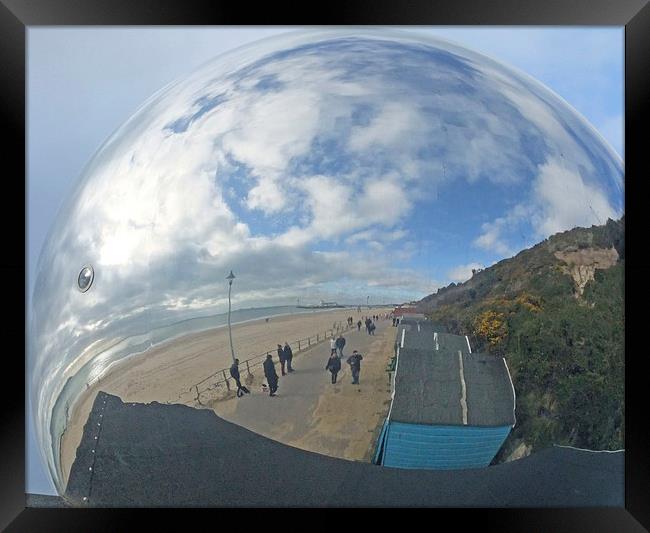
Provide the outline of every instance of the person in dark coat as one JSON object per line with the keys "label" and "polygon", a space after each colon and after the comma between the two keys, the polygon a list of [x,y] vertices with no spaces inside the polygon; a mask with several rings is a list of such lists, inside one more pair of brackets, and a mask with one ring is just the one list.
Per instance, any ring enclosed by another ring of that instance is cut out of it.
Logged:
{"label": "person in dark coat", "polygon": [[266,360],[263,362],[264,373],[269,386],[270,396],[276,396],[275,392],[277,391],[278,385],[278,378],[272,358],[271,354],[269,353]]}
{"label": "person in dark coat", "polygon": [[281,367],[281,373],[283,376],[286,375],[285,370],[285,366],[286,360],[283,348],[281,344],[277,344],[277,352]]}
{"label": "person in dark coat", "polygon": [[357,323],[358,330],[359,332],[362,324],[361,320],[360,319]]}
{"label": "person in dark coat", "polygon": [[373,335],[375,334],[374,332],[376,328],[376,326],[372,321],[369,326],[369,334]]}
{"label": "person in dark coat", "polygon": [[332,384],[335,384],[337,380],[337,375],[341,368],[341,362],[339,357],[332,353],[329,358],[325,369],[331,371],[331,380]]}
{"label": "person in dark coat", "polygon": [[337,338],[335,342],[339,357],[343,357],[343,350],[346,343],[346,339],[340,334],[338,338]]}
{"label": "person in dark coat", "polygon": [[287,371],[290,373],[294,371],[292,367],[292,358],[293,356],[292,351],[288,343],[285,340],[285,343],[283,351],[285,360],[287,364]]}
{"label": "person in dark coat", "polygon": [[361,367],[360,363],[363,358],[361,354],[354,350],[352,355],[347,359],[347,363],[350,365],[353,379],[352,384],[359,384],[359,376]]}
{"label": "person in dark coat", "polygon": [[239,364],[239,359],[235,359],[230,369],[230,374],[236,383],[237,387],[237,397],[242,397],[246,392],[246,394],[250,393],[249,389],[241,384],[240,379],[240,374],[238,366]]}

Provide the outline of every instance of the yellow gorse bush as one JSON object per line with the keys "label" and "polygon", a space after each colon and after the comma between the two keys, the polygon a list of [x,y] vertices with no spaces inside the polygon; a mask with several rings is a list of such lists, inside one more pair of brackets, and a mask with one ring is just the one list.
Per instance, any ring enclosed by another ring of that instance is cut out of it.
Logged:
{"label": "yellow gorse bush", "polygon": [[491,345],[496,346],[507,338],[508,332],[507,324],[504,313],[497,312],[492,310],[487,310],[478,315],[475,321],[474,328],[477,334],[487,339],[487,340]]}

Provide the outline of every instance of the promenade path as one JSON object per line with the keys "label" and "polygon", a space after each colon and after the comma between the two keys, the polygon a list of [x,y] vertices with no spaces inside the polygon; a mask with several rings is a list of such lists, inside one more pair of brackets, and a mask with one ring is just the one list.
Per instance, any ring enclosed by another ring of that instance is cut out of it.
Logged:
{"label": "promenade path", "polygon": [[[261,377],[257,377],[250,387],[252,393],[243,397],[210,402],[206,404],[224,419],[267,437],[291,446],[331,456],[354,460],[370,461],[381,425],[385,419],[390,402],[390,388],[386,368],[394,350],[396,330],[389,319],[376,321],[375,335],[369,335],[363,326],[357,332],[355,316],[355,328],[343,334],[346,340],[342,365],[336,384],[331,384],[331,374],[324,369],[330,353],[330,342],[326,341],[293,357],[294,372],[282,377],[278,364],[279,386],[276,397],[271,397],[261,389]],[[350,366],[345,361],[355,348],[363,355],[359,385],[352,385]]]}

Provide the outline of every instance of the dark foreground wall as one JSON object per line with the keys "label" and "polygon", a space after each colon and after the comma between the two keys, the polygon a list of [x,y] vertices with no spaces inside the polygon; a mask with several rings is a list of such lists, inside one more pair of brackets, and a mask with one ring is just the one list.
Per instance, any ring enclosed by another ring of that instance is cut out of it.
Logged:
{"label": "dark foreground wall", "polygon": [[624,482],[623,453],[592,453],[563,448],[547,449],[522,460],[481,469],[446,471],[425,471],[396,469],[332,458],[286,446],[220,419],[211,411],[175,405],[123,403],[118,397],[100,392],[97,396],[73,464],[65,498],[77,506],[275,506],[409,506],[470,507],[546,507],[623,506]]}

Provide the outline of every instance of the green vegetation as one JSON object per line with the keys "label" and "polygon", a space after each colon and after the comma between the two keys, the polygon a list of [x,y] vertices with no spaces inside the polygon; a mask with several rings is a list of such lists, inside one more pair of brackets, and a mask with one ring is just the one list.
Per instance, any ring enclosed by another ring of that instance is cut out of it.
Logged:
{"label": "green vegetation", "polygon": [[[624,219],[589,228],[579,228],[553,236],[532,248],[475,274],[467,283],[445,288],[418,303],[432,320],[446,325],[452,333],[470,335],[476,350],[506,357],[517,395],[516,424],[495,462],[503,461],[522,442],[534,449],[560,444],[592,449],[620,449],[624,446],[624,225]],[[587,282],[583,295],[579,295],[566,264],[553,253],[613,248],[618,251],[618,261],[608,268],[595,270],[593,280]]]}

